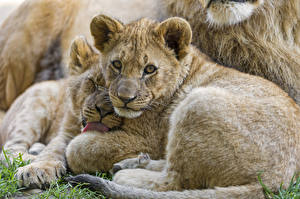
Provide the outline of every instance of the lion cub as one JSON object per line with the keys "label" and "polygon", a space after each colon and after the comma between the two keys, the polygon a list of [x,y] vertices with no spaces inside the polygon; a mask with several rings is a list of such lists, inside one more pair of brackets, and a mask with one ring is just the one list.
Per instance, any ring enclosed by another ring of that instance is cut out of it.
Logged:
{"label": "lion cub", "polygon": [[[11,152],[13,156],[18,156],[19,153],[23,154],[23,160],[32,160],[29,165],[19,168],[16,174],[20,186],[31,187],[44,187],[48,185],[66,172],[67,163],[65,157],[65,151],[70,140],[77,135],[90,131],[96,134],[101,134],[120,125],[121,119],[114,114],[111,103],[108,99],[108,93],[106,89],[100,85],[100,81],[96,86],[94,77],[98,77],[99,70],[97,70],[99,61],[99,54],[88,44],[84,38],[80,37],[73,41],[71,48],[69,68],[70,78],[58,81],[50,81],[37,84],[30,88],[15,101],[5,116],[0,128],[0,146]],[[4,158],[3,152],[1,153],[0,160]],[[106,150],[103,155],[110,152]],[[122,159],[118,159],[111,164]]]}
{"label": "lion cub", "polygon": [[[95,45],[103,54],[101,61],[102,71],[112,104],[116,113],[125,118],[122,127],[126,133],[134,132],[138,135],[150,134],[154,136],[161,135],[162,139],[157,141],[157,146],[151,150],[166,147],[166,151],[161,150],[161,156],[165,156],[165,160],[151,160],[146,156],[146,160],[131,164],[139,169],[127,169],[119,171],[114,177],[114,182],[87,175],[81,175],[69,178],[72,183],[89,182],[93,188],[112,198],[249,198],[264,198],[263,190],[258,181],[258,174],[262,172],[262,181],[273,190],[277,190],[283,181],[286,187],[294,174],[299,171],[299,149],[300,109],[294,101],[276,85],[264,79],[239,72],[222,66],[215,63],[191,45],[192,34],[190,26],[186,21],[180,18],[171,18],[159,23],[144,19],[125,25],[118,21],[103,15],[99,15],[92,20],[91,31],[95,41]],[[138,147],[144,139],[131,143]],[[119,165],[115,170],[122,169],[123,161]],[[128,128],[133,123],[137,125]],[[77,149],[81,147],[78,141]]]}

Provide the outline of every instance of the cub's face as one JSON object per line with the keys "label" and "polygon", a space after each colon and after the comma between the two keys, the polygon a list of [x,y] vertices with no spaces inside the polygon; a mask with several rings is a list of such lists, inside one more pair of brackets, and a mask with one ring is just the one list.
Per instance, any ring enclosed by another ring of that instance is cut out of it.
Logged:
{"label": "cub's face", "polygon": [[86,41],[83,37],[74,40],[74,41],[71,47],[71,58],[69,66],[69,70],[72,75],[69,84],[69,92],[71,99],[74,113],[79,116],[82,123],[83,132],[90,131],[94,131],[105,132],[112,128],[120,126],[121,122],[121,118],[114,114],[113,108],[110,100],[109,99],[108,90],[104,86],[104,80],[99,69],[99,56]]}
{"label": "cub's face", "polygon": [[206,20],[210,23],[214,25],[220,26],[225,25],[233,25],[238,23],[247,19],[255,13],[255,12],[264,2],[264,0],[199,0],[199,1],[202,6],[206,11],[207,15],[207,19]]}
{"label": "cub's face", "polygon": [[148,109],[155,105],[155,100],[160,98],[163,96],[171,95],[172,92],[178,84],[178,79],[180,79],[180,67],[175,57],[173,55],[171,58],[151,40],[144,46],[139,46],[137,50],[136,41],[125,42],[122,37],[122,41],[103,57],[102,63],[105,79],[109,88],[109,95],[116,113],[123,117],[134,118],[140,116],[142,112]]}
{"label": "cub's face", "polygon": [[106,85],[109,89],[109,96],[115,111],[119,116],[130,118],[135,118],[139,116],[146,110],[150,109],[154,106],[158,105],[160,99],[171,97],[174,92],[182,82],[188,68],[182,66],[182,62],[187,53],[191,38],[191,31],[188,23],[182,19],[174,18],[158,24],[149,20],[143,19],[128,25],[123,25],[119,22],[106,16],[101,15],[94,18],[91,24],[91,31],[95,41],[95,45],[103,54],[101,61],[102,70]]}

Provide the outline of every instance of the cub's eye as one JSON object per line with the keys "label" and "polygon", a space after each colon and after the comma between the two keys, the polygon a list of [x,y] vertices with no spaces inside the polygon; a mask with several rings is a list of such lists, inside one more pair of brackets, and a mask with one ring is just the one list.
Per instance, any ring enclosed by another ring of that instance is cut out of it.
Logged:
{"label": "cub's eye", "polygon": [[146,74],[150,74],[154,73],[157,69],[157,67],[153,65],[147,65],[144,69],[144,73]]}
{"label": "cub's eye", "polygon": [[114,69],[115,67],[117,70],[121,70],[122,66],[122,65],[121,61],[117,60],[114,60],[114,62],[113,60],[111,64],[113,65]]}

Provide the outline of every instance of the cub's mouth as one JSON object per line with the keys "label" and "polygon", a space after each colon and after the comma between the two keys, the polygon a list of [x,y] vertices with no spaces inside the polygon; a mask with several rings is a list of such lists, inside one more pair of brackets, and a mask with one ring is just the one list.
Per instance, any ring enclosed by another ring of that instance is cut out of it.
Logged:
{"label": "cub's mouth", "polygon": [[102,132],[107,132],[111,129],[102,123],[100,122],[85,122],[87,121],[83,118],[82,122],[83,130],[82,128],[82,133],[84,133],[90,131],[94,131],[104,133]]}
{"label": "cub's mouth", "polygon": [[138,110],[138,111],[128,108],[126,108],[114,107],[114,110],[119,116],[127,118],[136,118],[140,116],[143,112],[142,110]]}
{"label": "cub's mouth", "polygon": [[149,105],[150,100],[151,102],[151,98],[148,94],[147,98],[139,97],[134,97],[129,100],[127,99],[121,98],[117,95],[112,93],[110,93],[110,97],[115,113],[120,116],[126,118],[136,118],[142,115],[142,113],[146,110]]}

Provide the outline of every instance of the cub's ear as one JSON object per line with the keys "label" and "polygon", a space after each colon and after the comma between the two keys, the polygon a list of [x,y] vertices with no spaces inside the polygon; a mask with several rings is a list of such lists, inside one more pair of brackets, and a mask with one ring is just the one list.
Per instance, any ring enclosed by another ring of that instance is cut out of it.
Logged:
{"label": "cub's ear", "polygon": [[110,42],[114,34],[119,32],[123,29],[123,25],[118,21],[107,16],[103,15],[98,15],[92,19],[92,21],[90,25],[90,30],[95,42],[95,47],[103,53],[104,53],[109,50]]}
{"label": "cub's ear", "polygon": [[72,42],[70,52],[69,72],[70,75],[79,75],[83,73],[94,65],[95,65],[100,62],[99,61],[99,55],[88,43],[84,36],[79,36]]}
{"label": "cub's ear", "polygon": [[191,42],[192,38],[192,31],[190,26],[188,22],[185,20],[181,18],[177,17],[172,17],[160,23],[156,29],[156,33],[157,32],[159,36],[161,36],[163,41],[165,42],[166,46],[173,50],[174,50],[176,56],[178,60],[180,60],[186,56],[188,52],[189,46]]}

